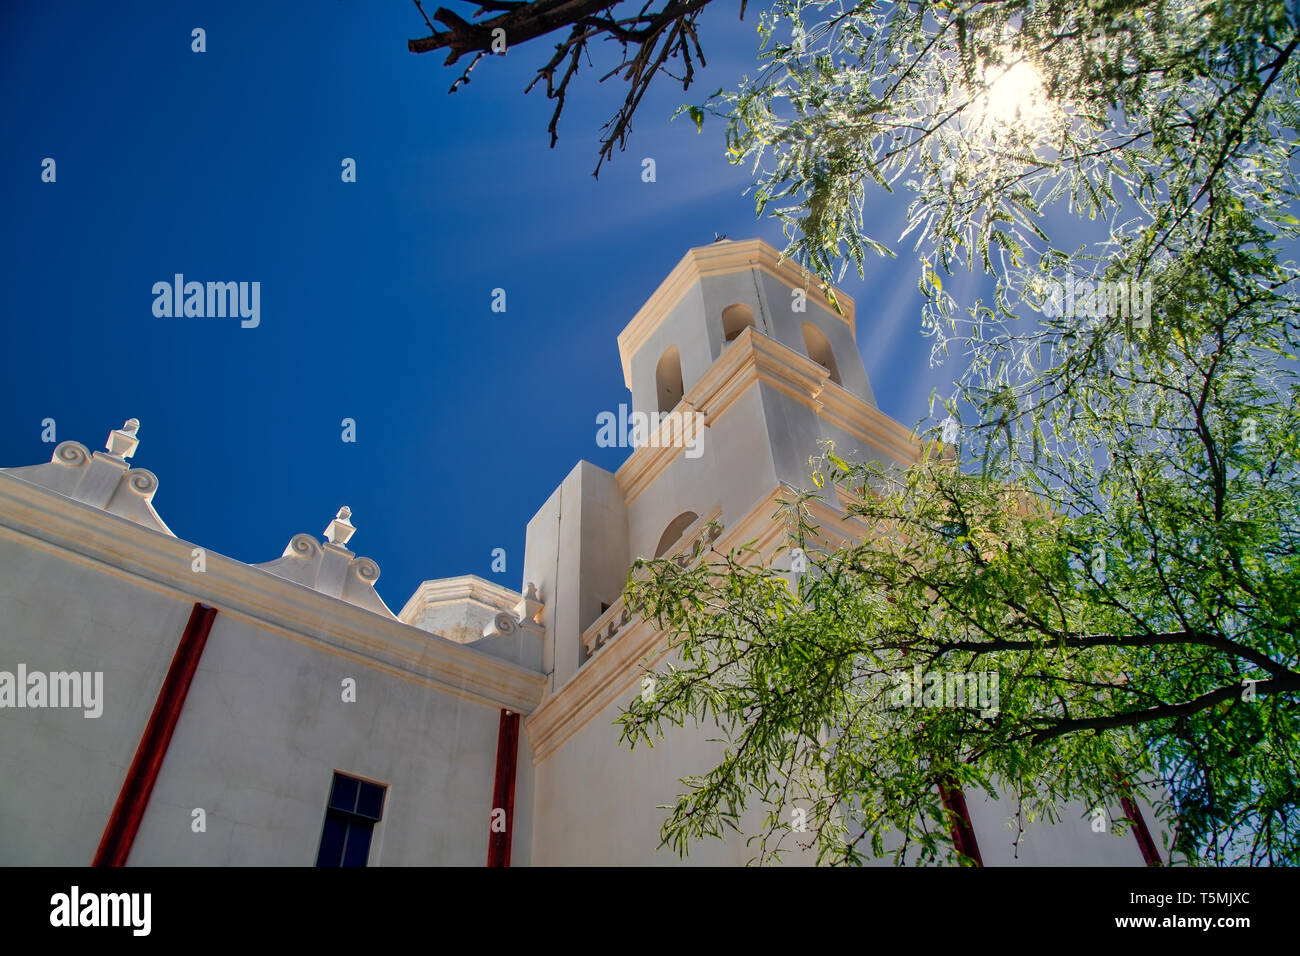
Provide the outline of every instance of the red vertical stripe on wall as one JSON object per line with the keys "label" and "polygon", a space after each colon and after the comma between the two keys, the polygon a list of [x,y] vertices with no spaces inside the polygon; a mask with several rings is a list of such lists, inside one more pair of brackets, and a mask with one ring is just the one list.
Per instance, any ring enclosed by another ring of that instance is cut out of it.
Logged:
{"label": "red vertical stripe on wall", "polygon": [[[489,823],[489,842],[487,867],[508,867],[510,862],[513,828],[513,812],[520,715],[503,709],[500,717],[493,799]],[[498,831],[495,827],[498,809],[504,810],[504,830]]]}
{"label": "red vertical stripe on wall", "polygon": [[91,866],[124,866],[128,858],[213,623],[217,610],[196,602],[164,681],[94,858]]}
{"label": "red vertical stripe on wall", "polygon": [[1140,808],[1136,801],[1131,798],[1129,788],[1124,784],[1121,794],[1121,804],[1126,817],[1133,822],[1133,832],[1147,866],[1161,866],[1162,862],[1155,843],[1147,826]]}
{"label": "red vertical stripe on wall", "polygon": [[970,816],[963,791],[955,779],[950,778],[945,781],[940,781],[938,785],[940,796],[945,806],[953,816],[952,835],[955,848],[961,853],[973,860],[975,865],[979,867],[983,865]]}

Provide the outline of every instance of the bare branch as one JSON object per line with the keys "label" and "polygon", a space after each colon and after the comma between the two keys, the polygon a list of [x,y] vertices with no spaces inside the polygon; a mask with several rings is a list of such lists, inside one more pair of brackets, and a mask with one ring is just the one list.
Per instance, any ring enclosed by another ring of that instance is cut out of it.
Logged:
{"label": "bare branch", "polygon": [[[603,128],[595,176],[603,163],[625,147],[635,113],[655,76],[663,72],[688,90],[695,76],[695,59],[704,67],[705,57],[697,35],[696,17],[712,0],[666,0],[661,8],[652,11],[653,0],[643,4],[635,14],[618,18],[613,11],[626,0],[537,0],[528,3],[509,0],[465,0],[467,6],[475,8],[471,22],[449,8],[439,7],[429,19],[418,0],[414,1],[431,32],[429,36],[408,40],[408,49],[414,53],[448,50],[444,65],[454,65],[463,55],[474,54],[474,60],[450,88],[452,93],[469,80],[469,73],[483,56],[493,51],[494,35],[503,30],[507,44],[515,46],[568,27],[568,34],[529,84],[526,92],[545,79],[547,97],[556,103],[548,128],[552,148],[557,144],[559,123],[570,81],[577,73],[584,53],[590,58],[590,42],[609,39],[622,47],[622,60],[600,80],[619,75],[629,86],[622,105]],[[668,67],[679,58],[684,66],[680,77]],[[564,69],[557,83],[556,72]],[[495,15],[479,20],[487,12]],[[436,29],[434,21],[447,29]]]}

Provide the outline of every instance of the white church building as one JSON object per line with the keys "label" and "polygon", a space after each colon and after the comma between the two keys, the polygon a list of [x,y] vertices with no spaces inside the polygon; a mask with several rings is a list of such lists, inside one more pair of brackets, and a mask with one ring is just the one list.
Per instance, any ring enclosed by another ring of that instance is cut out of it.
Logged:
{"label": "white church building", "polygon": [[[614,474],[580,460],[528,523],[521,592],[470,575],[423,582],[396,614],[376,594],[379,565],[353,551],[351,514],[343,508],[323,532],[294,535],[278,558],[250,566],[175,537],[151,504],[160,478],[129,463],[141,438],[135,419],[111,433],[103,451],[65,440],[47,463],[0,469],[0,865],[639,865],[683,862],[660,842],[660,828],[685,776],[708,771],[716,751],[705,730],[676,730],[653,748],[626,749],[614,722],[664,648],[665,636],[624,606],[621,595],[635,557],[681,556],[710,524],[720,550],[753,540],[765,555],[785,543],[775,503],[787,487],[804,488],[819,439],[832,439],[845,457],[906,462],[917,452],[910,430],[878,410],[857,346],[854,302],[840,292],[838,313],[799,270],[762,241],[721,242],[689,251],[617,337],[632,412],[675,412],[704,426],[700,442],[638,446]],[[1119,833],[1096,834],[1084,807],[1064,808],[1056,825],[1030,824],[1017,842],[1013,808],[981,793],[954,794],[948,802],[960,821],[955,835],[987,865],[1142,865],[1159,859],[1145,822]],[[754,854],[740,837],[694,844],[686,864],[741,865]],[[1113,817],[1153,819],[1150,809],[1107,807]],[[828,501],[823,527],[838,516]]]}

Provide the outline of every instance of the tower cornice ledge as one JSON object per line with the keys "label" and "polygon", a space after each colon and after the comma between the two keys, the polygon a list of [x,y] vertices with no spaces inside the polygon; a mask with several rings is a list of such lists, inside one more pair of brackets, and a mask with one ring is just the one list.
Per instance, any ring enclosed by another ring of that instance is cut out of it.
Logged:
{"label": "tower cornice ledge", "polygon": [[[713,426],[748,388],[761,383],[773,388],[813,410],[829,424],[842,428],[894,461],[907,464],[917,459],[920,449],[911,431],[872,405],[831,381],[827,369],[792,349],[750,328],[737,337],[680,402],[676,410],[702,412],[706,429]],[[636,449],[614,474],[628,504],[654,482],[684,450],[681,446],[646,446]]]}
{"label": "tower cornice ledge", "polygon": [[845,321],[856,340],[854,299],[837,288],[833,292],[840,307],[839,313],[822,290],[817,279],[790,260],[782,260],[778,251],[760,238],[742,241],[727,241],[690,249],[617,337],[626,387],[631,388],[631,358],[670,312],[694,285],[705,278],[756,269],[796,288],[807,288],[809,299]]}

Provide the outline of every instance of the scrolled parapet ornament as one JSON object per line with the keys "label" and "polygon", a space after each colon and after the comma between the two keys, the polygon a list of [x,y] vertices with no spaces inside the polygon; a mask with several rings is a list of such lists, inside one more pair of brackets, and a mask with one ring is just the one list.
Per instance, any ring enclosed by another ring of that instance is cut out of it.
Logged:
{"label": "scrolled parapet ornament", "polygon": [[158,478],[150,471],[146,469],[132,469],[128,474],[127,485],[132,491],[147,499],[151,498],[158,488],[159,484]]}
{"label": "scrolled parapet ornament", "polygon": [[151,500],[159,485],[157,475],[145,469],[131,469],[125,460],[134,454],[138,446],[139,420],[130,418],[122,428],[110,432],[104,451],[91,452],[87,446],[74,440],[66,440],[56,445],[49,461],[41,464],[0,470],[13,477],[152,530],[175,537],[151,505]]}
{"label": "scrolled parapet ornament", "polygon": [[283,553],[282,557],[299,556],[309,558],[321,554],[321,546],[313,535],[305,533],[300,533],[293,536]]}
{"label": "scrolled parapet ornament", "polygon": [[280,559],[253,565],[270,573],[358,607],[392,618],[392,614],[375,590],[374,585],[380,575],[379,565],[370,558],[358,557],[344,545],[357,530],[350,523],[351,510],[344,505],[324,531],[326,541],[322,542],[310,533],[300,533],[292,536]]}
{"label": "scrolled parapet ornament", "polygon": [[72,440],[68,440],[57,445],[50,461],[73,466],[82,466],[90,462],[91,454],[87,446]]}
{"label": "scrolled parapet ornament", "polygon": [[503,611],[495,614],[491,621],[484,627],[483,635],[485,638],[502,636],[507,637],[514,635],[519,631],[520,625],[519,620],[511,613]]}
{"label": "scrolled parapet ornament", "polygon": [[372,583],[376,581],[380,575],[380,569],[377,563],[369,558],[359,557],[352,562],[351,566],[355,571],[358,577],[367,582]]}

